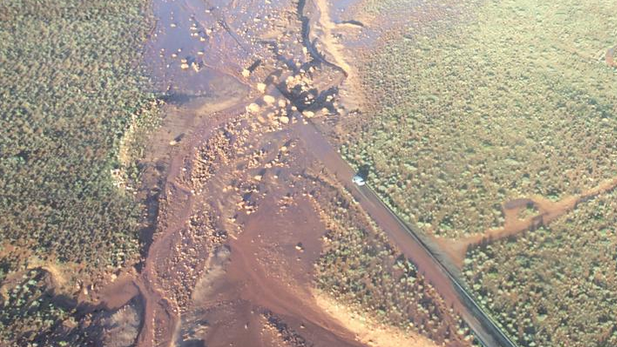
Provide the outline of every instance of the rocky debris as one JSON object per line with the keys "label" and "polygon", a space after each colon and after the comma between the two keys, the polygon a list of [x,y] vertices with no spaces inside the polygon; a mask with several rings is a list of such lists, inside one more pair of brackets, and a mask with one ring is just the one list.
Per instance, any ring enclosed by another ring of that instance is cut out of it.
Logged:
{"label": "rocky debris", "polygon": [[246,109],[249,113],[255,114],[259,112],[261,108],[258,104],[254,103],[249,104]]}
{"label": "rocky debris", "polygon": [[133,346],[137,338],[141,324],[141,317],[143,313],[143,307],[139,298],[135,298],[130,303],[115,311],[103,311],[92,317],[92,325],[94,329],[93,338],[104,346],[117,347],[126,347]]}
{"label": "rocky debris", "polygon": [[265,95],[263,98],[264,102],[270,105],[274,104],[276,100],[273,96],[269,95]]}
{"label": "rocky debris", "polygon": [[274,329],[278,332],[278,336],[289,345],[296,347],[305,347],[310,345],[305,338],[296,331],[290,327],[288,325],[281,317],[277,316],[272,312],[267,310],[262,313],[267,320],[268,326]]}
{"label": "rocky debris", "polygon": [[181,59],[181,66],[180,64],[181,69],[185,70],[189,68],[188,60],[186,59]]}
{"label": "rocky debris", "polygon": [[304,250],[304,248],[302,242],[298,242],[295,247],[295,249],[301,252],[305,251]]}
{"label": "rocky debris", "polygon": [[314,112],[310,111],[303,111],[302,113],[304,117],[309,118],[309,119],[314,117],[315,116]]}
{"label": "rocky debris", "polygon": [[202,69],[203,65],[201,62],[192,61],[191,66],[195,72],[199,72]]}

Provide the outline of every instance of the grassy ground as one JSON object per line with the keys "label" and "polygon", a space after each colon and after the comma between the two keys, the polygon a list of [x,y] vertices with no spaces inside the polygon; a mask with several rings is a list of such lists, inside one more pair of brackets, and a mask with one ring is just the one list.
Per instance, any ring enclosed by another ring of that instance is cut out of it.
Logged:
{"label": "grassy ground", "polygon": [[605,52],[616,44],[614,30],[617,24],[617,4],[610,1],[586,1],[562,0],[545,3],[529,0],[486,1],[475,13],[476,18],[455,26],[436,22],[420,31],[410,32],[406,39],[390,43],[364,66],[366,90],[381,98],[367,121],[351,132],[342,151],[356,165],[370,164],[373,170],[370,180],[377,190],[401,215],[427,232],[449,237],[457,237],[503,225],[501,204],[509,199],[539,195],[555,200],[592,188],[604,180],[617,175],[617,143],[614,139],[617,122],[614,109],[617,104],[615,70],[603,62]]}
{"label": "grassy ground", "polygon": [[68,1],[16,1],[4,6],[3,15],[8,18],[0,23],[0,74],[4,77],[0,88],[3,116],[0,120],[0,189],[2,193],[0,200],[2,241],[32,249],[40,257],[87,264],[92,268],[123,264],[128,255],[137,249],[136,223],[139,212],[131,196],[114,186],[111,171],[122,168],[118,156],[120,141],[132,122],[145,120],[149,117],[152,98],[144,94],[145,80],[134,70],[139,57],[139,46],[148,30],[141,1],[82,2]]}
{"label": "grassy ground", "polygon": [[617,301],[617,233],[615,229],[617,222],[617,191],[580,206],[577,210],[553,223],[548,227],[531,232],[515,240],[503,241],[471,251],[465,263],[464,275],[479,299],[498,319],[512,336],[518,339],[521,346],[617,346],[617,317],[614,312]]}
{"label": "grassy ground", "polygon": [[[148,83],[138,67],[143,42],[151,25],[146,15],[146,2],[139,0],[84,1],[70,0],[14,0],[0,4],[0,110],[0,235],[2,266],[0,281],[6,274],[48,261],[60,266],[71,264],[73,279],[86,280],[91,274],[125,265],[138,257],[138,229],[142,209],[123,183],[136,180],[139,173],[134,160],[120,160],[121,145],[135,149],[133,141],[122,141],[128,130],[139,131],[156,123],[157,115],[155,98],[145,92]],[[15,324],[23,324],[28,321],[17,304],[24,304],[29,300],[13,300],[9,297],[3,300],[2,332],[21,331]]]}
{"label": "grassy ground", "polygon": [[[546,2],[527,0],[490,0],[474,11],[475,18],[458,25],[436,22],[388,44],[365,64],[365,88],[378,98],[378,105],[363,120],[352,120],[347,125],[349,134],[341,151],[356,165],[368,164],[373,168],[369,181],[400,215],[429,233],[451,238],[485,231],[503,224],[502,204],[510,199],[539,196],[555,200],[578,194],[617,176],[617,93],[616,70],[606,64],[605,53],[616,44],[617,2],[602,0],[585,1],[561,0]],[[617,240],[615,229],[617,222],[617,192],[609,193],[579,205],[576,210],[545,227],[521,236],[472,249],[465,260],[464,277],[479,300],[521,346],[617,346],[617,319],[613,311],[617,300]]]}
{"label": "grassy ground", "polygon": [[445,304],[439,294],[410,261],[393,246],[382,231],[376,228],[346,197],[337,195],[318,197],[318,204],[323,210],[322,217],[329,232],[325,236],[325,247],[316,265],[317,284],[320,289],[359,312],[361,316],[368,316],[407,332],[419,333],[440,344],[451,346],[470,346],[475,345],[473,336],[462,320]]}

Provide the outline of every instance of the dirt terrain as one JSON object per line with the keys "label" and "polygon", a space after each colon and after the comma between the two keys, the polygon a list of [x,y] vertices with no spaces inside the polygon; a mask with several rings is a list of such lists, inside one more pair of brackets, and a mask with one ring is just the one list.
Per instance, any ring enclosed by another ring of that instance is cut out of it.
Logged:
{"label": "dirt terrain", "polygon": [[[520,199],[509,201],[503,204],[505,220],[504,227],[486,230],[484,233],[456,239],[439,238],[435,237],[432,238],[435,243],[440,245],[441,250],[446,253],[458,269],[462,268],[468,248],[479,245],[483,243],[492,242],[516,236],[527,231],[536,229],[541,226],[547,225],[577,208],[580,204],[612,191],[617,187],[617,178],[603,182],[604,183],[577,196],[570,196],[558,201],[552,201],[541,196],[534,197],[527,199]],[[532,209],[527,214],[523,214],[526,209]]]}
{"label": "dirt terrain", "polygon": [[[457,280],[469,247],[513,236],[546,224],[575,209],[577,205],[615,188],[617,180],[608,181],[594,189],[555,202],[538,196],[504,202],[505,226],[454,241],[429,235],[421,239],[367,187],[355,187],[350,180],[356,173],[328,141],[336,137],[341,118],[352,123],[361,112],[371,91],[363,90],[355,61],[366,52],[379,49],[384,40],[404,37],[427,21],[439,21],[446,13],[462,11],[448,5],[413,4],[411,12],[389,13],[362,11],[373,1],[283,0],[154,0],[152,9],[158,21],[146,50],[146,66],[165,102],[163,124],[150,139],[144,162],[143,189],[136,194],[149,202],[148,218],[156,219],[156,227],[142,233],[142,258],[137,267],[116,270],[104,283],[81,288],[75,304],[78,320],[69,323],[83,327],[93,345],[109,346],[427,346],[470,346],[480,340],[487,346],[509,345],[499,338],[500,329],[478,308]],[[357,230],[381,242],[378,247],[349,248],[367,253],[361,264],[379,269],[371,273],[352,265],[355,255],[345,254],[335,260],[339,267],[324,270],[323,259],[332,246],[334,229],[341,233]],[[50,288],[63,289],[63,274],[51,265],[39,266]],[[355,295],[351,287],[392,300],[348,299]],[[339,286],[319,286],[329,274]],[[612,48],[606,55],[606,64],[614,65]],[[351,278],[361,272],[364,278],[354,283]],[[391,288],[406,288],[394,294]]]}
{"label": "dirt terrain", "polygon": [[[154,10],[159,20],[148,55],[160,88],[170,94],[163,126],[150,147],[149,160],[167,175],[158,204],[158,224],[140,271],[123,273],[103,289],[91,294],[111,312],[102,322],[134,319],[135,312],[144,311],[137,321],[140,329],[136,341],[137,346],[339,346],[396,345],[435,346],[423,336],[400,332],[368,317],[359,320],[352,309],[334,301],[328,294],[315,289],[314,265],[321,255],[326,228],[319,216],[323,214],[315,197],[320,190],[334,188],[320,185],[320,178],[331,176],[311,151],[311,145],[299,140],[299,129],[313,117],[337,117],[347,112],[337,99],[339,88],[350,90],[349,84],[354,83],[352,69],[346,62],[344,49],[335,36],[347,31],[355,37],[362,27],[332,22],[328,2],[319,0],[296,3],[283,1],[249,4],[230,2],[156,1]],[[122,346],[128,333],[117,335],[114,344]]]}
{"label": "dirt terrain", "polygon": [[[323,251],[327,227],[319,216],[328,215],[319,200],[327,189],[350,190],[344,185],[326,186],[320,183],[348,181],[353,172],[347,165],[341,172],[340,158],[322,151],[324,137],[312,137],[313,123],[326,133],[337,117],[353,115],[350,111],[362,106],[357,77],[349,61],[350,47],[389,33],[371,31],[369,17],[363,22],[350,19],[325,0],[242,4],[235,2],[202,3],[190,1],[162,2],[157,4],[161,25],[150,51],[154,73],[171,97],[168,123],[152,153],[169,157],[168,176],[159,205],[158,226],[141,272],[121,279],[125,284],[103,295],[103,301],[120,312],[137,300],[144,304],[137,346],[335,346],[390,346],[399,345],[430,346],[437,345],[425,337],[380,323],[375,317],[365,317],[315,287],[315,266]],[[517,234],[551,222],[579,204],[615,187],[615,180],[589,191],[557,202],[535,197],[504,203],[505,227],[456,241],[430,238],[446,259],[460,269],[468,247]],[[482,330],[480,322],[466,312],[458,294],[446,277],[429,271],[433,266],[407,241],[408,236],[391,231],[396,228],[384,216],[370,215],[387,227],[392,238],[415,263],[443,298],[472,325]],[[611,65],[612,50],[606,60]]]}
{"label": "dirt terrain", "polygon": [[[424,303],[435,303],[440,323],[426,335],[452,346],[469,346],[472,338],[458,314],[486,341],[491,341],[475,313],[471,313],[445,272],[375,200],[349,185],[354,172],[318,132],[329,133],[339,117],[352,117],[364,102],[351,57],[360,42],[367,50],[378,36],[399,35],[399,31],[376,30],[353,18],[343,5],[334,6],[325,0],[254,2],[155,1],[154,11],[159,20],[146,56],[159,89],[167,93],[166,117],[148,149],[146,182],[159,192],[156,231],[143,237],[148,246],[138,271],[127,271],[112,278],[110,284],[89,294],[106,309],[92,320],[103,329],[99,340],[111,345],[128,346],[132,337],[137,346],[438,346],[416,330],[392,326],[372,313],[336,299],[333,294],[316,289],[316,265],[325,250],[329,220],[335,216],[325,208],[333,198],[353,192],[350,198],[364,208],[361,216],[350,214],[348,223],[365,229],[357,220],[372,218],[387,231],[399,255],[407,257],[418,267],[420,279],[429,283]],[[127,330],[115,333],[114,322],[126,322]],[[166,175],[165,183],[153,184],[157,173]],[[428,8],[429,17],[440,11]]]}

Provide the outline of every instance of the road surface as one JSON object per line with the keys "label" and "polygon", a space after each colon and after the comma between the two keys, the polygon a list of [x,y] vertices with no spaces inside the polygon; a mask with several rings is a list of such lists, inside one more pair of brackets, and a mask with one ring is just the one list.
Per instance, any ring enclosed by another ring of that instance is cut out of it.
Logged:
{"label": "road surface", "polygon": [[404,255],[415,264],[419,271],[436,289],[442,296],[445,302],[457,312],[468,325],[480,342],[486,347],[518,347],[499,328],[495,323],[480,307],[465,289],[460,281],[444,264],[430,247],[421,238],[421,234],[402,221],[393,211],[388,208],[368,185],[360,186],[352,184],[352,179],[356,172],[327,141],[313,124],[299,124],[296,129],[300,138],[315,156],[322,161],[326,168],[333,173],[377,224],[397,245]]}

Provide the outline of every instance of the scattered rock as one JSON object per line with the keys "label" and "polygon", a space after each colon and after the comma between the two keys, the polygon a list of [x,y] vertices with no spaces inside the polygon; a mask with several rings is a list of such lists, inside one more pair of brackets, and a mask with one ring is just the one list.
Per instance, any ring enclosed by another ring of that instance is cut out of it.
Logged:
{"label": "scattered rock", "polygon": [[255,103],[251,103],[248,107],[247,105],[247,111],[254,114],[259,112],[260,111],[260,107],[259,105]]}
{"label": "scattered rock", "polygon": [[267,85],[263,83],[258,83],[257,86],[257,88],[261,93],[265,93]]}
{"label": "scattered rock", "polygon": [[92,336],[97,343],[95,345],[115,347],[124,347],[133,346],[136,341],[142,321],[143,307],[138,299],[132,299],[130,303],[115,311],[102,311],[94,315],[92,319]]}
{"label": "scattered rock", "polygon": [[290,120],[289,117],[285,116],[281,116],[279,119],[280,122],[284,124],[288,124]]}
{"label": "scattered rock", "polygon": [[199,72],[201,70],[202,66],[202,64],[201,63],[193,62],[192,61],[191,66],[195,72]]}
{"label": "scattered rock", "polygon": [[273,96],[269,95],[265,95],[263,98],[264,102],[265,102],[269,105],[274,104],[274,103],[276,100]]}

